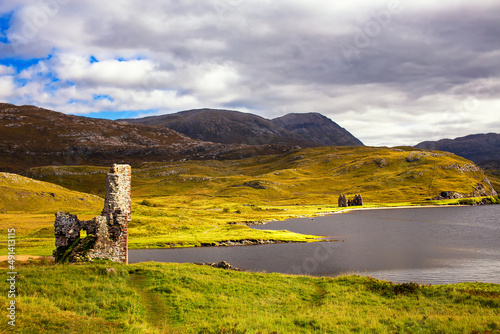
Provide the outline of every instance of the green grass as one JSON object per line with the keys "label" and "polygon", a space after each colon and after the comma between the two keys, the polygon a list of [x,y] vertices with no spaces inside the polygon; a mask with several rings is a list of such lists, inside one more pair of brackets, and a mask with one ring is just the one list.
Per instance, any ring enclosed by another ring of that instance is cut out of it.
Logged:
{"label": "green grass", "polygon": [[82,192],[74,191],[52,183],[40,181],[10,173],[0,173],[0,213],[9,212],[21,212],[45,214],[52,214],[60,210],[75,211],[82,212],[97,211],[96,208],[104,203],[102,198]]}
{"label": "green grass", "polygon": [[[347,276],[335,278],[237,272],[190,264],[169,264],[147,263],[127,265],[102,261],[73,265],[35,264],[17,265],[17,333],[472,333],[500,333],[500,284],[469,283],[437,286],[419,286],[412,284],[396,284],[358,276]],[[420,151],[408,148],[335,148],[331,147],[302,150],[282,155],[223,161],[193,161],[143,164],[134,166],[132,183],[133,213],[129,228],[129,248],[197,246],[207,243],[245,239],[313,242],[316,236],[308,236],[282,231],[251,230],[245,223],[315,215],[337,211],[337,199],[340,192],[350,197],[362,193],[366,207],[436,204],[464,204],[463,200],[428,201],[442,191],[472,192],[476,184],[485,182],[481,170],[469,169],[471,162],[448,153]],[[53,221],[55,211],[70,211],[87,220],[101,212],[103,199],[88,194],[103,195],[106,168],[89,166],[49,167],[30,169],[29,176],[49,183],[13,176],[0,178],[0,235],[1,254],[6,254],[6,229],[16,228],[16,254],[50,255],[54,247]],[[7,310],[7,293],[0,295],[0,309]],[[10,331],[5,318],[0,324],[0,332]],[[0,268],[0,275],[7,277],[6,270]]]}
{"label": "green grass", "polygon": [[[359,276],[347,276],[335,278],[237,272],[190,264],[169,264],[147,263],[130,265],[103,262],[79,265],[18,265],[18,285],[16,333],[500,333],[500,284],[470,283],[435,286],[422,286],[411,284],[396,284]],[[7,306],[6,293],[0,296],[0,309],[5,310]],[[0,325],[0,331],[7,328],[5,318]],[[6,276],[5,270],[0,270],[0,275]]]}
{"label": "green grass", "polygon": [[[157,163],[145,163],[133,166],[132,189],[132,220],[129,226],[129,248],[188,247],[230,240],[272,240],[306,242],[315,241],[318,236],[307,236],[285,231],[262,231],[249,228],[246,223],[310,216],[337,211],[337,198],[342,193],[351,198],[356,194],[362,194],[366,207],[438,204],[461,204],[457,201],[428,201],[442,191],[451,190],[470,194],[478,182],[486,185],[484,172],[474,169],[470,161],[449,153],[424,151],[411,148],[334,147],[321,147],[272,156],[263,156],[245,159],[220,161],[193,161]],[[56,191],[38,190],[36,183],[25,187],[33,195],[28,201],[12,190],[5,196],[3,213],[0,213],[0,230],[19,226],[21,243],[20,254],[49,255],[53,248],[53,213],[59,210],[71,211],[80,218],[90,219],[91,209],[97,216],[102,207],[102,199],[97,198],[91,206],[82,206],[75,191],[103,196],[107,168],[90,166],[50,166],[30,169],[27,175],[36,179],[61,185],[57,191],[69,193],[67,201],[44,202],[49,196],[42,194]],[[46,214],[39,222],[33,223],[33,214]],[[80,207],[70,207],[78,202]]]}
{"label": "green grass", "polygon": [[485,173],[489,179],[491,183],[491,184],[496,191],[500,193],[500,170],[486,170]]}
{"label": "green grass", "polygon": [[55,212],[60,211],[79,213],[79,219],[88,219],[100,213],[104,202],[102,198],[92,195],[67,189],[55,184],[31,179],[14,174],[0,173],[0,245],[1,249],[0,255],[5,255],[7,251],[7,229],[16,228],[16,241],[20,254],[39,255],[51,255],[54,248],[54,226]]}

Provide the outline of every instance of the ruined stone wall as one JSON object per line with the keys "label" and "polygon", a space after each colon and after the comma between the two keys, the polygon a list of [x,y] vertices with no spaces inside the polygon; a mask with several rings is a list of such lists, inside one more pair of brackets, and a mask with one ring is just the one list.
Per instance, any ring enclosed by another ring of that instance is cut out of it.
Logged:
{"label": "ruined stone wall", "polygon": [[[82,221],[78,220],[77,216],[62,212],[57,212],[55,223],[56,249],[53,254],[58,262],[58,257],[78,240],[81,230],[86,230],[88,235],[95,235],[95,242],[90,250],[86,250],[81,256],[87,259],[100,258],[105,258],[114,261],[128,263],[128,223],[131,218],[131,167],[128,165],[115,165],[111,169],[106,178],[106,191],[104,208],[101,215],[89,221]],[[73,249],[83,249],[77,245]],[[76,255],[71,258],[80,258]]]}
{"label": "ruined stone wall", "polygon": [[363,206],[363,200],[361,195],[358,195],[360,194],[354,196],[353,200],[348,200],[345,195],[341,194],[339,197],[338,202],[338,207],[358,206]]}

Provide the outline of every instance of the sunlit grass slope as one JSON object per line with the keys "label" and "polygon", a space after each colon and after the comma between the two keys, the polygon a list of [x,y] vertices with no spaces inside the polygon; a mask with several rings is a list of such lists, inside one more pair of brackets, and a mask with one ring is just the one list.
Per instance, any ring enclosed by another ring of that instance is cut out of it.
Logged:
{"label": "sunlit grass slope", "polygon": [[0,173],[0,187],[2,190],[0,193],[0,212],[11,212],[15,211],[35,213],[47,213],[52,214],[56,211],[61,210],[70,210],[79,212],[86,211],[98,211],[98,206],[103,204],[102,198],[89,194],[67,189],[55,184],[36,180],[10,173]]}
{"label": "sunlit grass slope", "polygon": [[[413,284],[393,284],[364,277],[352,276],[332,278],[237,272],[190,264],[168,264],[148,263],[129,265],[110,263],[79,265],[19,266],[16,322],[16,333],[260,333],[500,333],[500,284],[471,283],[436,286],[420,286]],[[0,309],[7,310],[7,294],[1,294]],[[7,331],[7,320],[0,322],[0,332]],[[0,270],[0,274],[7,278],[6,270]]]}
{"label": "sunlit grass slope", "polygon": [[[299,204],[335,204],[340,193],[350,196],[361,192],[367,203],[379,203],[420,201],[437,195],[440,191],[451,190],[466,193],[472,192],[477,183],[485,183],[485,176],[472,162],[449,153],[416,150],[411,148],[327,147],[320,147],[274,156],[266,156],[226,161],[194,161],[159,163],[146,163],[133,167],[133,196],[135,200],[150,199],[152,204],[164,206],[171,203],[170,199],[180,195],[187,202],[205,197],[211,201],[250,204],[294,205]],[[29,174],[35,178],[59,184],[71,189],[91,193],[103,194],[104,188],[98,182],[104,182],[106,168],[85,166],[75,167],[51,167],[32,168]]]}
{"label": "sunlit grass slope", "polygon": [[500,193],[500,170],[487,170],[485,172],[495,190],[499,193]]}
{"label": "sunlit grass slope", "polygon": [[[154,163],[144,163],[133,167],[132,193],[133,201],[133,214],[129,229],[129,248],[191,246],[196,246],[231,240],[245,240],[314,241],[316,236],[305,236],[283,231],[263,231],[251,229],[242,223],[258,221],[279,220],[301,216],[309,216],[337,210],[337,198],[342,193],[352,198],[355,194],[362,194],[366,206],[424,204],[433,203],[425,200],[435,196],[441,192],[451,190],[463,193],[471,193],[478,182],[486,185],[484,174],[472,162],[449,153],[424,151],[411,148],[323,147],[301,150],[281,155],[222,161],[193,161]],[[38,179],[55,183],[71,189],[103,196],[107,168],[88,166],[51,166],[31,169],[29,175]],[[65,208],[50,206],[53,212]]]}
{"label": "sunlit grass slope", "polygon": [[8,173],[0,173],[0,243],[1,247],[0,256],[7,253],[6,239],[8,234],[6,230],[14,228],[16,232],[16,240],[18,248],[23,254],[40,255],[49,255],[54,246],[54,232],[53,225],[55,211],[65,211],[79,214],[83,218],[97,215],[102,210],[103,202],[102,198],[92,195],[67,189],[55,184],[40,181]]}

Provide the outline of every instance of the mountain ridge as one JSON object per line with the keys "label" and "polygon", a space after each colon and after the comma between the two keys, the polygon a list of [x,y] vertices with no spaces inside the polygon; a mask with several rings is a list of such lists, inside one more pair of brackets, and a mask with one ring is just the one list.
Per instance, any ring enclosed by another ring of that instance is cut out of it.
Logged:
{"label": "mountain ridge", "polygon": [[148,126],[126,122],[75,116],[33,106],[17,106],[0,102],[0,153],[3,157],[0,161],[0,171],[9,172],[23,171],[31,167],[49,165],[76,165],[87,164],[108,165],[114,163],[138,163],[144,161],[163,161],[187,159],[233,159],[258,155],[281,153],[294,149],[294,146],[276,145],[230,145],[200,141],[164,127]]}
{"label": "mountain ridge", "polygon": [[319,113],[312,112],[310,113],[292,113],[276,118],[272,119],[272,122],[286,129],[299,135],[307,140],[319,143],[328,146],[365,146],[362,142],[345,129],[327,117]]}
{"label": "mountain ridge", "polygon": [[494,133],[482,133],[480,134],[473,134],[452,139],[448,139],[448,138],[435,141],[425,141],[413,146],[422,149],[437,150],[450,152],[473,161],[483,168],[500,170],[500,134]]}
{"label": "mountain ridge", "polygon": [[289,145],[297,145],[303,147],[328,146],[365,146],[357,138],[328,118],[318,113],[289,114],[279,118],[269,119],[253,114],[233,110],[204,108],[181,111],[176,113],[132,119],[121,119],[119,120],[137,124],[163,126],[200,140],[229,144],[247,144],[254,145],[271,143]]}

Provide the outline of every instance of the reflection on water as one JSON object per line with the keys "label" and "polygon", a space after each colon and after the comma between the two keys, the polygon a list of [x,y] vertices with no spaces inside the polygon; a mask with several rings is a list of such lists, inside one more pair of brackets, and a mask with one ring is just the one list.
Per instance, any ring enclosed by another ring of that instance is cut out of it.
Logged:
{"label": "reflection on water", "polygon": [[175,249],[129,250],[130,262],[154,261],[167,262],[218,262],[224,260],[239,268],[255,271],[259,271],[330,276],[335,276],[346,273],[355,273],[385,279],[396,282],[413,282],[437,284],[470,281],[478,281],[500,283],[500,205],[481,207],[457,207],[361,210],[346,213],[314,218],[293,219],[255,227],[259,229],[288,230],[301,233],[332,236],[342,241],[301,244],[283,244],[252,246]]}

